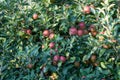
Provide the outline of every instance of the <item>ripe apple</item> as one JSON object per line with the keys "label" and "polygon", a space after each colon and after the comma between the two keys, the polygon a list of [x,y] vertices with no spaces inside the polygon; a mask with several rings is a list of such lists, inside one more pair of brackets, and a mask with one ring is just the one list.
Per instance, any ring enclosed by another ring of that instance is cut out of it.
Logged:
{"label": "ripe apple", "polygon": [[34,13],[33,15],[33,19],[36,20],[38,18],[38,14]]}
{"label": "ripe apple", "polygon": [[53,39],[54,37],[54,33],[50,33],[49,38],[49,39]]}
{"label": "ripe apple", "polygon": [[78,36],[82,36],[84,33],[84,31],[82,30],[78,30],[77,32]]}
{"label": "ripe apple", "polygon": [[26,34],[31,35],[32,31],[29,29],[27,29],[26,32]]}
{"label": "ripe apple", "polygon": [[69,34],[72,35],[76,35],[77,33],[77,28],[73,27],[72,26],[69,30]]}
{"label": "ripe apple", "polygon": [[49,48],[54,48],[55,47],[55,43],[54,42],[50,42],[52,43],[49,43]]}
{"label": "ripe apple", "polygon": [[85,6],[83,10],[86,14],[89,14],[91,11],[90,6]]}
{"label": "ripe apple", "polygon": [[55,55],[53,58],[53,62],[54,61],[58,62],[60,58],[60,56],[59,55]]}
{"label": "ripe apple", "polygon": [[66,57],[62,56],[60,56],[60,62],[61,60],[63,64],[66,60]]}
{"label": "ripe apple", "polygon": [[49,30],[44,30],[43,33],[44,38],[45,37],[49,37],[50,33]]}
{"label": "ripe apple", "polygon": [[78,24],[80,28],[81,29],[85,29],[85,25],[86,26],[84,22],[82,22],[78,23]]}

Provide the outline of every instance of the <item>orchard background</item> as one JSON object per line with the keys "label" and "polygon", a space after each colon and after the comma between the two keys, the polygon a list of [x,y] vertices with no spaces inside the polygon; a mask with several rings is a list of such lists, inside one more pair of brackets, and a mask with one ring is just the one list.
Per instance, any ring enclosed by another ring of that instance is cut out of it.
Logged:
{"label": "orchard background", "polygon": [[120,8],[120,2],[116,0],[0,0],[0,76],[1,80],[120,80],[120,11],[119,6]]}

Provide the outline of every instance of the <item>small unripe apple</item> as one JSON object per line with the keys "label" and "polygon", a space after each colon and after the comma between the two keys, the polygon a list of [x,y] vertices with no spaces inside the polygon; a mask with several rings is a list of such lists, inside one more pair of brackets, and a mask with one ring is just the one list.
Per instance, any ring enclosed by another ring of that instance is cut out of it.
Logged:
{"label": "small unripe apple", "polygon": [[90,61],[89,60],[85,60],[84,63],[86,64],[90,64]]}
{"label": "small unripe apple", "polygon": [[84,22],[81,22],[77,25],[79,25],[80,29],[85,29],[85,25],[86,26]]}
{"label": "small unripe apple", "polygon": [[49,35],[49,39],[53,39],[54,37],[54,33],[52,33]]}
{"label": "small unripe apple", "polygon": [[93,25],[90,25],[89,29],[91,32],[95,32],[96,30],[95,25],[91,24]]}
{"label": "small unripe apple", "polygon": [[57,66],[58,62],[54,61],[51,63],[55,66]]}
{"label": "small unripe apple", "polygon": [[116,43],[118,41],[116,39],[112,39],[111,42]]}
{"label": "small unripe apple", "polygon": [[66,57],[62,56],[60,56],[60,62],[61,60],[63,64],[66,60]]}
{"label": "small unripe apple", "polygon": [[76,67],[80,67],[80,63],[78,62],[74,62],[74,66]]}
{"label": "small unripe apple", "polygon": [[85,35],[89,33],[88,30],[83,30],[83,31]]}
{"label": "small unripe apple", "polygon": [[106,32],[103,31],[98,34],[104,34]]}
{"label": "small unripe apple", "polygon": [[91,32],[91,33],[94,38],[97,34],[96,30],[95,32]]}
{"label": "small unripe apple", "polygon": [[92,4],[89,6],[94,9],[96,7]]}
{"label": "small unripe apple", "polygon": [[108,49],[112,46],[104,44],[103,45],[102,44],[103,48]]}
{"label": "small unripe apple", "polygon": [[92,61],[90,62],[95,62],[97,58],[98,57],[94,54],[93,54],[90,59]]}
{"label": "small unripe apple", "polygon": [[60,56],[59,55],[55,55],[53,58],[53,62],[54,61],[58,62],[60,58]]}
{"label": "small unripe apple", "polygon": [[102,79],[100,80],[107,80],[104,78]]}
{"label": "small unripe apple", "polygon": [[92,65],[96,67],[99,66],[99,63],[97,62],[93,63]]}
{"label": "small unripe apple", "polygon": [[82,76],[82,79],[85,79],[86,77],[87,76]]}
{"label": "small unripe apple", "polygon": [[45,37],[49,37],[50,33],[49,30],[44,30],[43,33],[44,38]]}
{"label": "small unripe apple", "polygon": [[49,48],[54,48],[55,47],[55,43],[54,42],[50,42],[52,43],[49,43]]}
{"label": "small unripe apple", "polygon": [[56,52],[58,52],[58,49],[53,50]]}
{"label": "small unripe apple", "polygon": [[78,30],[77,32],[78,36],[82,36],[84,34],[83,30]]}
{"label": "small unripe apple", "polygon": [[33,64],[29,64],[28,63],[27,68],[32,69],[33,68]]}
{"label": "small unripe apple", "polygon": [[26,34],[31,35],[32,31],[29,29],[27,29],[26,32]]}
{"label": "small unripe apple", "polygon": [[90,6],[85,6],[83,10],[86,14],[89,14],[91,11]]}
{"label": "small unripe apple", "polygon": [[33,16],[33,18],[34,20],[38,18],[38,14],[34,13]]}
{"label": "small unripe apple", "polygon": [[99,41],[103,41],[104,39],[104,37],[102,36],[97,37],[99,38]]}
{"label": "small unripe apple", "polygon": [[69,34],[72,35],[76,35],[77,33],[77,28],[73,27],[72,26],[69,30]]}
{"label": "small unripe apple", "polygon": [[42,49],[46,48],[44,47],[46,46],[42,45]]}

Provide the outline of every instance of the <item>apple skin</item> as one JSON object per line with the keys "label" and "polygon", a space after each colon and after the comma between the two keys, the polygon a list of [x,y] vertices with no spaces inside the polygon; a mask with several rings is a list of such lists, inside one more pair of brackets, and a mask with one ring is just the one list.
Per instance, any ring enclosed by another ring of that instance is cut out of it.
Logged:
{"label": "apple skin", "polygon": [[81,29],[85,29],[85,25],[86,26],[84,22],[79,22],[78,25],[80,28]]}
{"label": "apple skin", "polygon": [[73,27],[72,26],[69,30],[69,34],[72,35],[76,35],[77,33],[77,28]]}
{"label": "apple skin", "polygon": [[79,35],[77,36],[81,36],[85,33],[84,32],[83,30],[78,30],[77,34]]}
{"label": "apple skin", "polygon": [[83,10],[85,12],[83,13],[89,14],[91,11],[90,6],[85,6]]}
{"label": "apple skin", "polygon": [[34,13],[33,16],[34,21],[35,20],[38,19],[38,14]]}
{"label": "apple skin", "polygon": [[62,63],[66,62],[66,57],[62,56],[60,56],[60,61],[62,61]]}
{"label": "apple skin", "polygon": [[97,34],[96,30],[95,32],[91,32],[91,33],[94,38]]}
{"label": "apple skin", "polygon": [[46,48],[44,47],[46,46],[42,45],[42,49]]}
{"label": "apple skin", "polygon": [[60,56],[59,55],[55,55],[53,58],[53,61],[58,62],[60,58]]}
{"label": "apple skin", "polygon": [[94,32],[96,31],[95,25],[92,24],[91,26],[90,24],[89,31]]}
{"label": "apple skin", "polygon": [[49,38],[49,39],[53,39],[55,35],[54,33],[50,33]]}
{"label": "apple skin", "polygon": [[88,30],[83,30],[85,36],[86,35],[89,33]]}
{"label": "apple skin", "polygon": [[90,59],[92,61],[90,62],[95,62],[97,58],[98,57],[94,54],[93,54]]}
{"label": "apple skin", "polygon": [[31,35],[32,31],[29,29],[27,29],[26,32],[26,34]]}
{"label": "apple skin", "polygon": [[50,42],[52,43],[49,43],[49,48],[51,48],[51,49],[55,47],[55,43],[54,42]]}
{"label": "apple skin", "polygon": [[80,67],[80,63],[78,62],[74,62],[74,66],[76,67]]}
{"label": "apple skin", "polygon": [[32,69],[33,68],[33,64],[29,64],[28,63],[27,68]]}
{"label": "apple skin", "polygon": [[43,33],[44,38],[45,37],[49,37],[50,33],[50,31],[48,30],[44,30]]}

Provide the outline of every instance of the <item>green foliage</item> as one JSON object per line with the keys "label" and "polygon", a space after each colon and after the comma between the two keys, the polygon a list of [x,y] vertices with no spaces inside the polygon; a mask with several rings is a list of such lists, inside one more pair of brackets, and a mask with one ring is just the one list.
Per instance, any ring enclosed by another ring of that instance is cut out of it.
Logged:
{"label": "green foliage", "polygon": [[[1,80],[55,80],[52,78],[53,76],[58,80],[100,80],[104,79],[109,80],[120,80],[120,14],[118,2],[115,0],[11,0],[0,0],[0,72]],[[73,26],[79,29],[78,23],[82,21],[86,24],[85,28],[89,33],[85,35],[81,36],[75,35],[69,35],[69,29]],[[54,64],[53,57],[56,55],[65,56],[67,60],[63,63],[61,60]],[[46,29],[54,33],[54,38],[50,39],[49,37],[44,37],[43,33]],[[90,6],[91,10],[90,14],[86,14],[83,10],[86,5]],[[49,42],[55,42],[55,48],[49,48]],[[95,31],[90,31],[89,29],[91,24],[95,25]],[[32,15],[36,13],[38,15],[38,19],[34,19]],[[79,62],[81,66],[75,66],[75,62]],[[91,59],[94,54],[96,57],[94,61]],[[31,32],[26,31],[30,30]]]}

